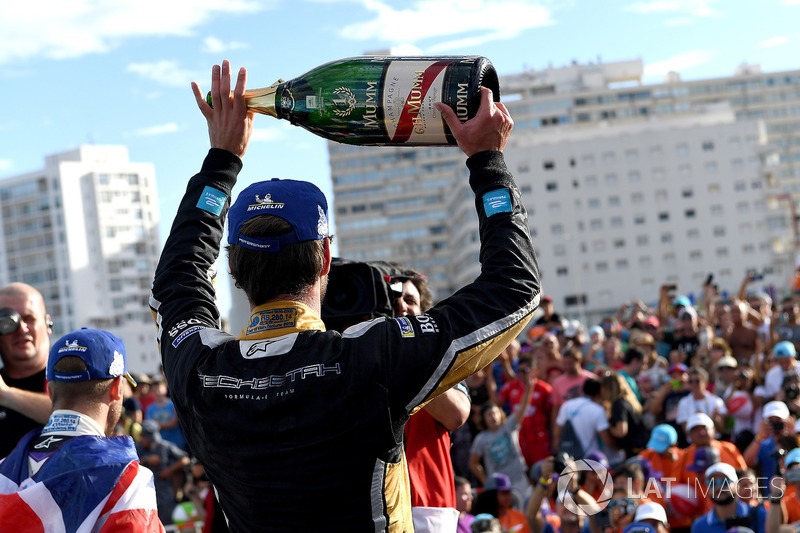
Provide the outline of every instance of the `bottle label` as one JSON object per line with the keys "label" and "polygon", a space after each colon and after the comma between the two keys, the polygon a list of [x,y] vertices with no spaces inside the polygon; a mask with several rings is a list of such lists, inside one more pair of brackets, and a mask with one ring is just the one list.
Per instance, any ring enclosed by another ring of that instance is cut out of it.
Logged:
{"label": "bottle label", "polygon": [[447,143],[443,119],[434,104],[443,100],[443,85],[445,72],[452,61],[394,61],[388,66],[384,80],[382,99],[384,106],[384,116],[387,133],[391,143],[406,143],[421,142],[426,144]]}

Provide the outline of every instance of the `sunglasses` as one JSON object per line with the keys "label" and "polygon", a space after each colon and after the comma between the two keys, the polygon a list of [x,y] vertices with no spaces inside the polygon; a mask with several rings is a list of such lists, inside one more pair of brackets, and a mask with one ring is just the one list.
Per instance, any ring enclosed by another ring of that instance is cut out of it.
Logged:
{"label": "sunglasses", "polygon": [[714,489],[729,488],[732,482],[726,478],[712,478],[705,481],[708,488]]}
{"label": "sunglasses", "polygon": [[694,384],[698,384],[702,382],[702,380],[697,378],[692,378],[688,380],[689,383]]}
{"label": "sunglasses", "polygon": [[619,507],[623,507],[633,505],[633,500],[629,498],[623,498],[619,499],[614,499],[609,502],[609,509],[613,509]]}

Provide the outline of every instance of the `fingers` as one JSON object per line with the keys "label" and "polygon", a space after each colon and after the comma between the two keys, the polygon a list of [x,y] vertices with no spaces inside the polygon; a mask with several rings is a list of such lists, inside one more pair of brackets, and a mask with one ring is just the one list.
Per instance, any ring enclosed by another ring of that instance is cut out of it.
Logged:
{"label": "fingers", "polygon": [[204,96],[203,96],[198,84],[196,82],[192,82],[191,87],[196,100],[196,102],[199,108],[204,115],[205,116],[210,108],[207,103]]}
{"label": "fingers", "polygon": [[456,136],[456,132],[460,130],[461,126],[461,122],[451,107],[445,104],[437,102],[435,105],[442,115],[443,118],[453,134]]}
{"label": "fingers", "polygon": [[212,68],[211,97],[212,99],[212,107],[218,110],[221,102],[220,93],[220,77],[221,67],[218,65],[214,65]]}
{"label": "fingers", "polygon": [[241,67],[238,73],[237,80],[234,92],[234,108],[238,110],[246,108],[245,97],[244,99],[247,76],[245,67]]}
{"label": "fingers", "polygon": [[230,62],[227,60],[223,60],[222,65],[222,73],[220,85],[220,90],[219,88],[221,98],[229,97],[230,93],[231,84],[230,73]]}

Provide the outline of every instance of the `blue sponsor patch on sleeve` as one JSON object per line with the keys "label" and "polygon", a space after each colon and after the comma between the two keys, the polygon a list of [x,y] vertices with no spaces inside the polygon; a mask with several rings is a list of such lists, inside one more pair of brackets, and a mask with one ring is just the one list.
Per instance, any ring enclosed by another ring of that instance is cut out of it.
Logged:
{"label": "blue sponsor patch on sleeve", "polygon": [[209,186],[206,186],[203,191],[196,207],[206,211],[215,215],[220,215],[228,197],[226,194]]}
{"label": "blue sponsor patch on sleeve", "polygon": [[398,317],[400,318],[395,318],[395,320],[399,326],[402,337],[407,338],[411,338],[415,336],[413,327],[411,323],[408,318],[404,317]]}
{"label": "blue sponsor patch on sleeve", "polygon": [[483,199],[483,203],[486,216],[490,217],[495,214],[505,212],[511,212],[513,211],[510,195],[508,189],[501,189],[499,190],[491,191],[484,194]]}

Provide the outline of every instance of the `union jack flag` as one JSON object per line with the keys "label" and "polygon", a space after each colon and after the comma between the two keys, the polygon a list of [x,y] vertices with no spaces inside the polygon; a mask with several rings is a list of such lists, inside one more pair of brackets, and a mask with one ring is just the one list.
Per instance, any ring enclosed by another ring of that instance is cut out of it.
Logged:
{"label": "union jack flag", "polygon": [[31,441],[39,434],[37,430],[25,436],[8,457],[0,461],[0,533],[34,532],[39,533],[58,533],[165,532],[158,517],[152,471],[139,465],[134,445],[130,437],[112,437],[78,436],[65,441],[32,477],[28,475],[28,452]]}

